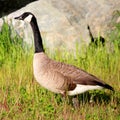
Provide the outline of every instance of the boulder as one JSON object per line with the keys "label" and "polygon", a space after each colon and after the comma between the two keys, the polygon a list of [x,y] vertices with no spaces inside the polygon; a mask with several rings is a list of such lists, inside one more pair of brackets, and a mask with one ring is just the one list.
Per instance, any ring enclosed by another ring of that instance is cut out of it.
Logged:
{"label": "boulder", "polygon": [[30,26],[26,23],[21,22],[14,20],[14,17],[18,16],[24,12],[28,11],[33,13],[36,16],[41,33],[42,37],[47,48],[53,49],[54,48],[59,48],[63,49],[65,48],[68,50],[72,49],[75,50],[76,48],[76,44],[77,44],[81,45],[85,43],[88,44],[90,41],[90,36],[87,27],[88,23],[90,27],[94,37],[100,35],[107,39],[107,33],[113,29],[113,25],[112,23],[120,22],[120,16],[115,14],[120,11],[120,1],[116,0],[99,0],[101,1],[95,0],[59,0],[61,1],[55,0],[39,0],[34,2],[33,2],[22,8],[8,15],[7,18],[8,21],[12,21],[12,23],[17,32],[20,36],[24,37],[24,40],[31,44],[32,43],[32,37],[33,39],[32,32]]}

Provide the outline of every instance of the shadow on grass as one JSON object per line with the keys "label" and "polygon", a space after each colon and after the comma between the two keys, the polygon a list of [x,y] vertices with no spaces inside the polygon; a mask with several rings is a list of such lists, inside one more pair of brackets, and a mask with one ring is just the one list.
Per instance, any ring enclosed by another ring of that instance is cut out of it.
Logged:
{"label": "shadow on grass", "polygon": [[97,91],[92,92],[94,91],[90,92],[87,92],[83,94],[81,94],[77,96],[79,100],[80,104],[83,104],[81,105],[86,104],[88,104],[86,103],[93,105],[97,104],[100,105],[102,104],[105,105],[109,104],[120,105],[120,92],[108,92],[110,93],[103,91],[99,91],[95,90]]}
{"label": "shadow on grass", "polygon": [[79,95],[78,94],[78,98],[80,102],[81,103],[85,104],[86,103],[95,103],[100,104],[104,103],[105,104],[109,104],[112,99],[112,95],[114,94],[110,94],[103,92],[94,91],[94,93],[92,92],[87,92],[83,94]]}
{"label": "shadow on grass", "polygon": [[68,96],[67,99],[63,98],[59,95],[57,95],[56,93],[55,98],[58,104],[63,103],[61,102],[66,101],[67,104],[72,105],[72,99],[76,97],[77,97],[77,98],[79,101],[80,105],[90,104],[91,105],[95,105],[95,104],[99,105],[103,104],[105,105],[109,104],[120,105],[120,93],[118,92],[113,93],[115,92],[108,92],[110,93],[103,91],[96,91],[98,90],[94,91],[86,92],[85,93],[74,96]]}

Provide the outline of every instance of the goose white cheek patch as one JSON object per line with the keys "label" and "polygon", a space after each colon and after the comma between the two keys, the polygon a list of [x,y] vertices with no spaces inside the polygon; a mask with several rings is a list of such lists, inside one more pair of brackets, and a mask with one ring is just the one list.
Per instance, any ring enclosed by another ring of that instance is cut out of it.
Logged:
{"label": "goose white cheek patch", "polygon": [[33,16],[31,15],[29,15],[23,20],[30,23],[31,20]]}

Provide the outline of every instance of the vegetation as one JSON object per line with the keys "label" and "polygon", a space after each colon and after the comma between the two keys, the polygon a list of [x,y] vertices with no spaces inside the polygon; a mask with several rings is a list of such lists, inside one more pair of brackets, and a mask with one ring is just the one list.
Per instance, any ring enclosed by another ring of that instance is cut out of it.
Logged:
{"label": "vegetation", "polygon": [[84,94],[79,95],[78,98],[80,102],[80,108],[74,109],[72,105],[68,102],[68,98],[66,101],[62,99],[60,95],[57,95],[41,87],[36,81],[33,76],[32,64],[33,54],[33,48],[28,49],[26,44],[22,40],[19,36],[11,36],[11,32],[13,31],[5,22],[0,33],[0,120],[120,120],[120,61],[120,50],[119,46],[120,42],[120,27],[118,27],[119,33],[113,39],[112,35],[110,38],[112,42],[113,46],[112,51],[108,51],[107,46],[103,47],[99,46],[97,48],[93,46],[89,46],[83,54],[79,54],[83,49],[79,50],[79,45],[76,45],[76,52],[72,53],[66,51],[62,52],[56,50],[55,54],[50,53],[49,50],[46,49],[47,54],[53,59],[67,63],[72,64],[81,68],[97,76],[115,88],[115,93],[108,90],[94,91],[90,91]]}

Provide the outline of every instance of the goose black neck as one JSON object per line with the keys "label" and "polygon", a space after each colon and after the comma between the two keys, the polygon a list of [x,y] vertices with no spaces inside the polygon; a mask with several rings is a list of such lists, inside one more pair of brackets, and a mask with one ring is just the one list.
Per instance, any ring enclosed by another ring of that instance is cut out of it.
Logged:
{"label": "goose black neck", "polygon": [[43,44],[42,43],[42,39],[38,26],[36,18],[33,16],[31,22],[30,23],[33,31],[34,39],[35,53],[44,52]]}

